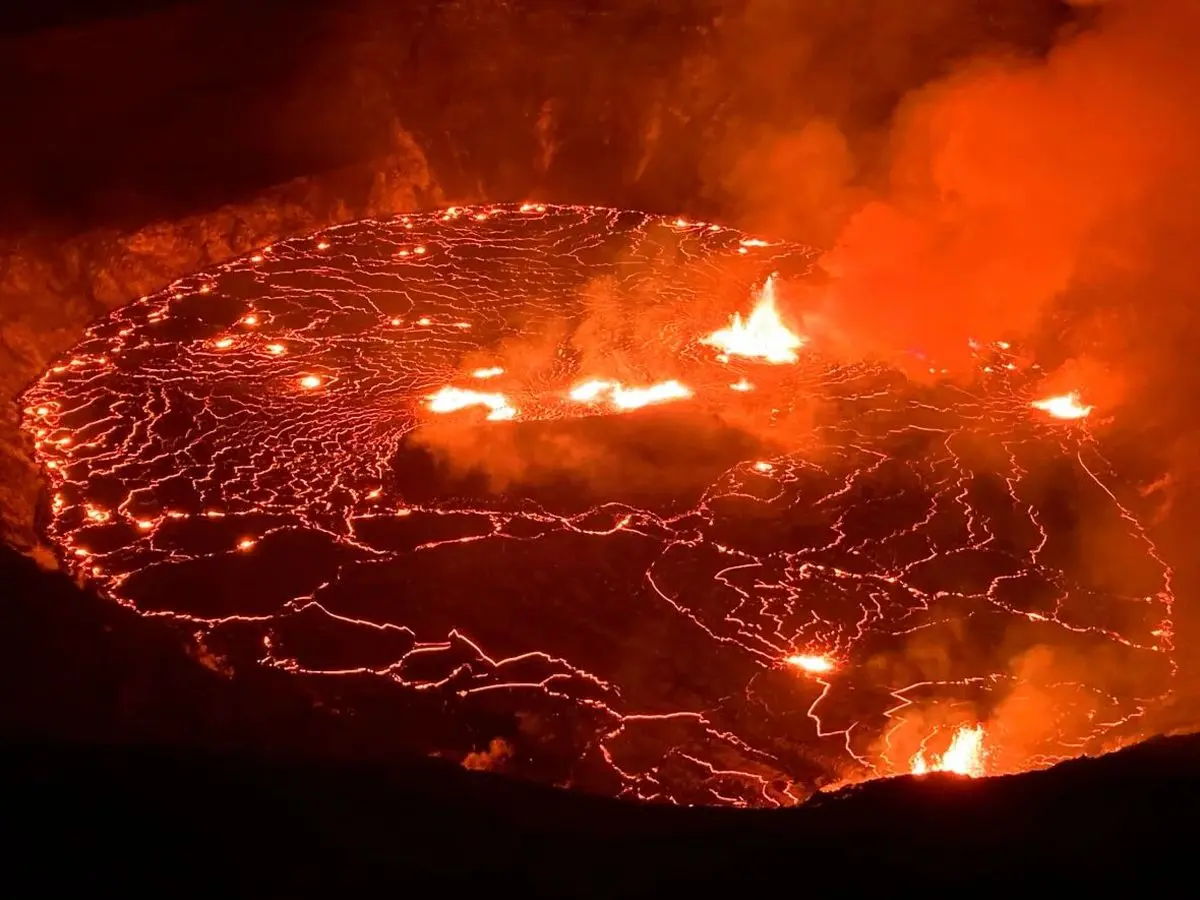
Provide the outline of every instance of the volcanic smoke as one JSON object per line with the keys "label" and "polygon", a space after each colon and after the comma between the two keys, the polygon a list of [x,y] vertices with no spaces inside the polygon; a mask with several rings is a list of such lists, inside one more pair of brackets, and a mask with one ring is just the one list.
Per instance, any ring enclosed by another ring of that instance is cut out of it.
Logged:
{"label": "volcanic smoke", "polygon": [[[1130,731],[1172,673],[1170,577],[1082,415],[1036,391],[1042,375],[1009,345],[979,340],[970,349],[972,378],[914,384],[885,364],[835,362],[820,337],[805,334],[786,284],[804,285],[815,254],[799,244],[763,242],[727,228],[608,208],[529,205],[462,208],[332,228],[186,279],[109,315],[26,393],[24,422],[51,487],[50,537],[74,573],[140,613],[171,618],[235,666],[263,664],[306,676],[332,699],[368,685],[406,710],[431,701],[438,726],[413,731],[420,750],[465,755],[498,739],[507,771],[611,794],[682,803],[777,805],[798,802],[824,784],[938,768],[974,775],[1024,770],[1106,745]],[[1120,571],[1096,571],[1085,554],[1089,534],[1122,551]],[[499,731],[479,743],[480,721]]]}

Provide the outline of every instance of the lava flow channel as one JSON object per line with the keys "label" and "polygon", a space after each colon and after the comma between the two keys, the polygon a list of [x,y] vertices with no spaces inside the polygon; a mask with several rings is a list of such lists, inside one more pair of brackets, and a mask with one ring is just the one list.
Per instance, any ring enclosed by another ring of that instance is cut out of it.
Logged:
{"label": "lava flow channel", "polygon": [[1148,704],[1170,691],[1170,572],[1145,535],[1076,398],[1040,408],[1031,378],[1003,344],[981,345],[978,371],[964,381],[919,386],[880,366],[835,364],[788,322],[777,283],[802,283],[813,251],[709,225],[605,208],[528,205],[466,208],[354,224],[278,244],[212,271],[183,279],[108,316],[26,392],[24,420],[50,487],[49,537],[73,572],[136,612],[173,619],[233,668],[261,663],[301,675],[331,702],[392,710],[379,727],[410,734],[414,750],[464,755],[498,738],[510,745],[508,772],[615,795],[682,803],[774,805],[798,802],[823,785],[938,768],[974,774],[1020,771],[1136,737]]}

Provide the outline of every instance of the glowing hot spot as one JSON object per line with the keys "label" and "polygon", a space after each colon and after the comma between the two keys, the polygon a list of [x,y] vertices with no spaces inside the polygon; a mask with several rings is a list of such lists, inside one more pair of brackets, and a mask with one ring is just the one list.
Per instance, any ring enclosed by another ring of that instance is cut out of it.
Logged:
{"label": "glowing hot spot", "polygon": [[319,376],[310,374],[299,379],[300,387],[306,390],[313,390],[322,386],[322,380]]}
{"label": "glowing hot spot", "polygon": [[613,390],[612,401],[614,405],[621,409],[634,409],[653,404],[688,398],[693,394],[688,388],[677,381],[671,380],[643,388],[626,388],[618,386]]}
{"label": "glowing hot spot", "polygon": [[702,339],[700,343],[718,348],[726,355],[757,359],[773,364],[794,363],[798,359],[796,351],[805,344],[804,339],[793,333],[784,325],[777,312],[775,304],[774,274],[765,281],[756,305],[744,323],[739,313],[734,314],[729,327],[717,331]]}
{"label": "glowing hot spot", "polygon": [[508,420],[514,418],[517,411],[509,403],[505,395],[498,393],[479,392],[467,389],[444,387],[427,398],[430,411],[437,413],[449,413],[476,406],[482,406],[491,410],[486,417],[490,420]]}
{"label": "glowing hot spot", "polygon": [[618,382],[599,379],[594,379],[579,384],[567,394],[573,402],[594,403],[606,397],[613,407],[619,410],[634,410],[650,405],[688,398],[693,395],[690,389],[676,380],[670,380],[643,387],[627,387]]}
{"label": "glowing hot spot", "polygon": [[472,377],[479,379],[489,379],[500,375],[504,373],[504,369],[500,367],[487,367],[475,369],[472,373]]}
{"label": "glowing hot spot", "polygon": [[1086,417],[1092,411],[1093,407],[1089,405],[1083,405],[1078,392],[1073,391],[1066,394],[1050,397],[1032,402],[1031,407],[1043,411],[1056,418],[1067,420],[1072,420]]}
{"label": "glowing hot spot", "polygon": [[784,662],[789,665],[811,674],[821,674],[833,671],[835,667],[834,662],[825,656],[815,655],[792,655],[785,658]]}
{"label": "glowing hot spot", "polygon": [[569,396],[573,401],[588,403],[593,402],[605,393],[613,389],[616,383],[600,380],[590,380],[578,385],[569,392]]}

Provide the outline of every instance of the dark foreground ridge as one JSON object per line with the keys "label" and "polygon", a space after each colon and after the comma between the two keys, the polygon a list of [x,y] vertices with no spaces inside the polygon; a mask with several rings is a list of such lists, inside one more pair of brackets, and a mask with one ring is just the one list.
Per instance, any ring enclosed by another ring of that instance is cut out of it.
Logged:
{"label": "dark foreground ridge", "polygon": [[1200,795],[1200,737],[1161,738],[1105,758],[1073,761],[1046,772],[979,782],[944,776],[877,782],[785,812],[645,807],[560,791],[403,754],[403,737],[319,710],[288,677],[221,675],[185,656],[172,632],[93,597],[4,549],[0,566],[13,617],[0,639],[4,742],[0,754],[10,878],[47,889],[65,880],[100,888],[150,886],[157,893],[220,888],[223,895],[357,895],[368,888],[516,889],[524,896],[643,896],[673,889],[713,892],[921,890],[957,891],[987,887],[997,879],[1050,879],[1076,884],[1128,879],[1143,887],[1176,868]]}
{"label": "dark foreground ridge", "polygon": [[[1050,877],[1080,883],[1129,876],[1144,884],[1166,873],[1186,842],[1191,811],[1200,795],[1200,740],[1164,737],[1107,758],[1071,762],[1049,772],[975,781],[946,776],[878,782],[797,811],[761,812],[642,806],[576,795],[426,761],[363,766],[159,748],[82,747],[63,744],[10,744],[3,752],[3,786],[17,865],[38,880],[85,877],[91,887],[219,883],[236,893],[376,885],[436,884],[442,889],[507,885],[538,896],[641,896],[673,888],[710,888],[722,883],[753,891],[800,881],[807,887],[861,889],[975,882],[980,879]],[[64,869],[46,872],[43,860],[71,860]]]}

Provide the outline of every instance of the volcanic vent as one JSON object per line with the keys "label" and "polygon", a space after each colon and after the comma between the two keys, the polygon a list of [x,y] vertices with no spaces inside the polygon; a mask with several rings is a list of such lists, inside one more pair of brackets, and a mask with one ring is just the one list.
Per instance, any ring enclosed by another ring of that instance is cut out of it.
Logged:
{"label": "volcanic vent", "polygon": [[[1074,398],[1037,398],[1024,365],[1002,344],[978,345],[978,370],[965,382],[916,385],[881,365],[835,363],[803,331],[782,286],[804,280],[813,253],[710,225],[611,209],[531,205],[465,208],[358,223],[282,243],[134,302],[89,329],[88,337],[25,394],[25,420],[51,488],[49,535],[71,568],[117,602],[177,621],[236,666],[258,662],[293,672],[339,703],[352,682],[424,751],[463,754],[502,737],[511,772],[622,796],[737,805],[792,803],[824,784],[940,767],[977,775],[1024,770],[1123,739],[1170,678],[1170,578],[1088,430],[1087,409]],[[1094,565],[1088,535],[1100,534],[1120,565]]]}

